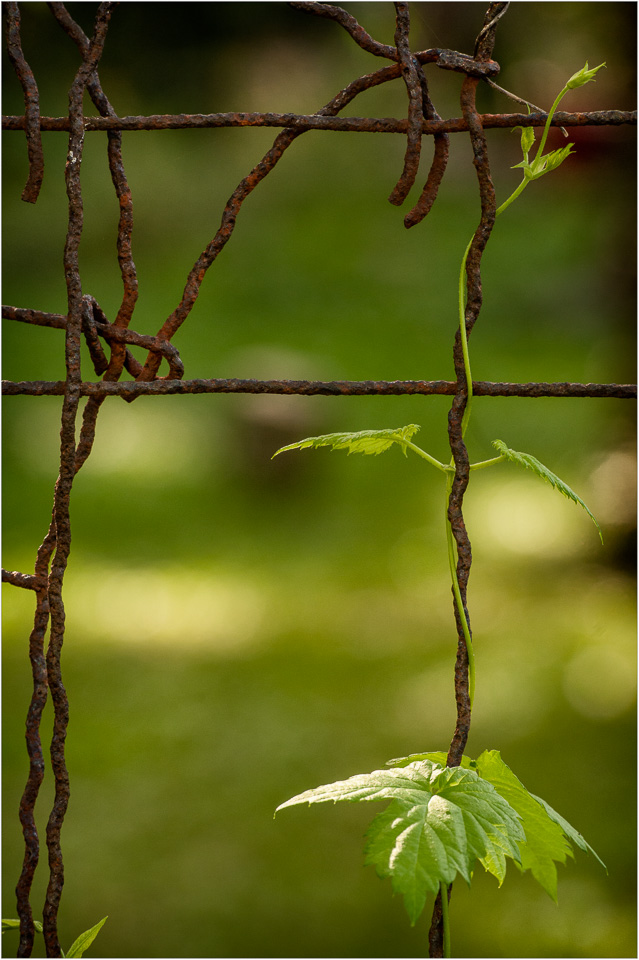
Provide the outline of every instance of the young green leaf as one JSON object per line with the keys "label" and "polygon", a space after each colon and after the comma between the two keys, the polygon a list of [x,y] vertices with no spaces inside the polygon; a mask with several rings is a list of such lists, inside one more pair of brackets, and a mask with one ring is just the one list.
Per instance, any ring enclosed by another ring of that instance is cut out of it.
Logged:
{"label": "young green leaf", "polygon": [[[520,816],[526,838],[518,844],[522,861],[516,865],[523,871],[530,869],[532,874],[553,900],[557,902],[557,873],[555,862],[566,863],[566,856],[574,856],[569,841],[573,842],[583,850],[592,853],[605,869],[605,865],[583,837],[571,825],[543,800],[528,791],[501,758],[499,751],[487,750],[482,753],[476,761],[464,756],[461,763],[462,768],[476,771],[482,779],[489,782]],[[427,759],[437,763],[446,763],[446,754],[438,752],[417,754],[388,761],[395,767]]]}
{"label": "young green leaf", "polygon": [[326,446],[336,450],[341,449],[347,449],[349,454],[358,453],[378,455],[388,449],[395,443],[399,444],[406,456],[406,444],[420,428],[417,424],[410,424],[400,428],[377,430],[366,430],[348,433],[336,433],[315,437],[311,437],[283,447],[277,450],[273,457],[283,452],[296,449],[314,448]]}
{"label": "young green leaf", "polygon": [[561,827],[548,816],[543,806],[526,789],[501,758],[499,751],[483,751],[477,761],[476,770],[480,776],[492,783],[498,793],[520,814],[525,835],[525,841],[520,843],[521,865],[522,872],[530,869],[533,876],[553,900],[557,902],[557,873],[555,862],[566,863],[566,856],[573,856],[572,850]]}
{"label": "young green leaf", "polygon": [[535,180],[557,168],[570,155],[576,151],[570,149],[575,145],[571,143],[563,147],[555,150],[543,156],[537,156],[529,163],[527,158],[514,165],[511,169],[522,168],[524,175],[527,180]]}
{"label": "young green leaf", "polygon": [[595,517],[581,498],[564,482],[533,456],[510,449],[500,440],[494,440],[493,445],[499,452],[503,458],[532,470],[535,474],[543,479],[569,499],[578,504],[588,513],[597,528],[602,544],[603,538],[601,529]]}
{"label": "young green leaf", "polygon": [[560,826],[568,838],[574,842],[580,849],[593,855],[607,872],[607,867],[595,851],[575,828],[559,814],[543,799],[531,794],[531,796],[541,804],[552,821]]}
{"label": "young green leaf", "polygon": [[[534,128],[517,126],[512,129],[514,130],[522,130],[520,142],[522,153],[524,157],[524,162],[527,162],[529,153],[535,141],[535,135]],[[528,112],[530,115],[530,108],[528,107]]]}
{"label": "young green leaf", "polygon": [[424,906],[427,895],[438,891],[440,882],[451,884],[458,872],[469,884],[475,860],[479,859],[501,882],[505,874],[505,855],[519,861],[519,843],[524,837],[518,815],[487,781],[482,780],[473,770],[458,768],[449,769],[425,759],[400,769],[379,770],[307,791],[280,805],[277,810],[297,804],[331,801],[391,800],[389,807],[374,819],[367,834],[366,864],[374,864],[380,877],[390,877],[394,891],[402,894],[412,925],[416,922]]}
{"label": "young green leaf", "polygon": [[93,942],[97,936],[100,930],[108,918],[106,915],[102,920],[78,936],[69,949],[66,954],[66,958],[82,957],[84,953]]}

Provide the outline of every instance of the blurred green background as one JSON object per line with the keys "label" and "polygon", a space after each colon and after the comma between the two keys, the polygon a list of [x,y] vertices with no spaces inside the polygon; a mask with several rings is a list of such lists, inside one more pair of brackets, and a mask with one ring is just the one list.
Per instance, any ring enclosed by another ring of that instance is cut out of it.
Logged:
{"label": "blurred green background", "polygon": [[[430,907],[411,929],[400,899],[363,864],[362,836],[379,806],[349,805],[272,812],[295,792],[382,766],[389,757],[447,748],[454,726],[453,670],[456,642],[445,549],[442,481],[427,465],[393,451],[377,459],[307,451],[269,460],[279,446],[320,432],[421,424],[418,441],[436,457],[446,459],[448,397],[365,398],[188,396],[106,401],[99,416],[95,449],[72,493],[73,546],[65,584],[67,627],[62,666],[72,712],[66,750],[73,794],[63,832],[66,878],[60,918],[62,946],[107,913],[110,917],[89,955],[108,957],[414,957],[426,955]],[[531,791],[545,798],[582,832],[609,867],[609,875],[582,853],[559,870],[559,907],[512,865],[502,890],[478,868],[471,891],[457,881],[450,904],[454,955],[478,957],[635,957],[635,776],[634,404],[624,400],[485,399],[476,400],[468,441],[472,460],[490,457],[494,437],[538,457],[582,495],[603,526],[604,548],[585,513],[510,464],[474,475],[464,506],[475,558],[468,590],[477,661],[477,694],[468,754],[495,747]],[[243,207],[231,241],[206,276],[197,305],[175,339],[189,377],[451,379],[459,262],[480,214],[468,137],[452,135],[450,165],[428,220],[408,232],[401,221],[425,179],[432,148],[427,140],[418,183],[403,210],[386,203],[403,165],[402,137],[309,132],[298,139]],[[550,177],[533,184],[498,223],[483,262],[484,307],[470,342],[475,379],[633,381],[635,377],[635,130],[622,127],[571,129],[577,153]],[[118,114],[255,110],[314,112],[350,80],[384,65],[358,48],[338,26],[277,3],[121,4],[114,11],[99,75]],[[189,268],[216,231],[225,200],[272,143],[277,130],[234,129],[124,134],[124,160],[135,203],[134,255],[141,287],[132,328],[152,335],[178,303]],[[608,62],[594,83],[566,97],[565,109],[635,108],[635,3],[514,3],[499,25],[495,53],[503,86],[545,107],[582,63]],[[24,137],[4,135],[4,303],[65,313],[62,255],[66,226],[65,135],[44,133],[45,181],[36,206],[19,201],[27,170]],[[29,571],[48,524],[57,468],[60,398],[14,397],[4,401],[4,567]],[[23,847],[16,811],[28,769],[22,731],[31,689],[27,644],[33,610],[32,595],[4,585],[3,916],[13,916]],[[84,287],[113,319],[122,296],[114,244],[118,211],[106,163],[106,136],[87,134],[82,178],[86,223],[79,257]],[[24,49],[40,86],[43,114],[63,115],[78,55],[43,3],[22,4]],[[443,46],[470,52],[483,18],[483,3],[412,3],[412,48]],[[57,379],[64,376],[62,332],[4,323],[4,378]],[[487,132],[498,200],[518,184],[519,136],[504,130]],[[345,115],[404,116],[407,93],[400,80],[360,96]],[[377,39],[392,44],[395,14],[391,3],[355,3],[348,7]],[[433,100],[442,116],[459,116],[460,75],[428,68]],[[4,113],[23,113],[20,88],[5,62]],[[503,96],[482,87],[477,103],[485,113],[519,109]],[[37,917],[47,884],[45,843],[32,899]],[[90,33],[96,6],[70,3],[69,10]],[[52,795],[47,784],[38,805],[42,837]]]}

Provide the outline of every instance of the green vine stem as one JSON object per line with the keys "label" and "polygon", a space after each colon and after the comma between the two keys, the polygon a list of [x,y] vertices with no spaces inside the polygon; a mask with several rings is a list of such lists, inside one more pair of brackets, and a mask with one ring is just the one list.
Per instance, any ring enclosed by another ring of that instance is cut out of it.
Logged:
{"label": "green vine stem", "polygon": [[[557,168],[571,153],[572,143],[564,147],[543,155],[553,117],[561,101],[568,92],[594,80],[596,74],[606,63],[589,70],[587,61],[585,66],[571,77],[555,99],[548,115],[534,159],[530,162],[527,157],[534,142],[534,131],[532,127],[514,129],[522,129],[521,144],[524,159],[512,168],[523,168],[523,179],[509,198],[496,209],[496,217],[504,212],[521,194],[528,183]],[[464,281],[467,259],[472,242],[472,237],[462,259],[459,278],[458,295],[459,324],[467,388],[467,403],[462,422],[462,437],[464,437],[470,416],[473,393],[468,341],[465,318],[466,292]]]}
{"label": "green vine stem", "polygon": [[462,598],[457,572],[457,555],[454,537],[447,509],[453,482],[454,468],[448,468],[447,477],[445,508],[445,516],[447,549],[452,588],[465,640],[468,660],[469,695],[471,710],[474,702],[475,680],[475,662],[473,646],[467,617]]}
{"label": "green vine stem", "polygon": [[[593,81],[597,72],[605,63],[590,70],[586,61],[585,66],[571,77],[555,99],[548,115],[534,159],[530,163],[528,156],[535,139],[534,130],[530,127],[522,128],[521,146],[524,159],[514,166],[523,168],[523,179],[511,195],[496,211],[496,217],[504,212],[521,194],[528,183],[555,169],[570,155],[573,144],[569,144],[544,156],[543,154],[553,117],[563,97],[571,90]],[[474,236],[466,247],[461,263],[458,287],[459,326],[467,391],[467,401],[462,420],[462,439],[465,435],[470,418],[473,395],[473,385],[466,325],[466,286],[464,282],[468,256]],[[474,701],[475,677],[475,666],[472,642],[457,575],[457,556],[453,534],[446,509],[446,527],[449,563],[453,592],[466,643],[469,673],[469,694],[471,709]],[[452,487],[452,475],[450,471],[454,471],[454,458],[447,469],[447,506]],[[480,469],[498,462],[505,458],[502,456],[471,465],[470,469]],[[421,452],[423,456],[433,462],[432,458]]]}

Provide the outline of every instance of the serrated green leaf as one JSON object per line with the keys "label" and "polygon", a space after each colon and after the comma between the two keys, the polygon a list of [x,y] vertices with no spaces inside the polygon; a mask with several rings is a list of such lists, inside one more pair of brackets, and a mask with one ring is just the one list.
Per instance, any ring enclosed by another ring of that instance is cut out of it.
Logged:
{"label": "serrated green leaf", "polygon": [[500,440],[494,440],[492,444],[504,458],[516,463],[532,471],[559,491],[566,497],[581,506],[588,514],[597,528],[602,544],[603,538],[601,529],[595,517],[581,498],[565,483],[532,455],[513,450],[508,447]]}
{"label": "serrated green leaf", "polygon": [[487,781],[481,779],[474,771],[461,768],[445,768],[427,759],[398,769],[378,770],[304,792],[279,806],[278,810],[297,804],[331,801],[391,800],[389,807],[373,821],[367,835],[366,864],[374,864],[380,877],[391,877],[393,889],[402,894],[412,924],[422,911],[427,894],[438,891],[440,882],[451,883],[458,872],[469,883],[475,860],[479,859],[501,882],[505,873],[505,856],[520,860],[519,843],[524,837],[518,815]]}
{"label": "serrated green leaf", "polygon": [[[573,856],[570,840],[584,851],[592,853],[605,869],[605,865],[594,850],[572,826],[542,799],[530,793],[501,758],[499,751],[483,751],[476,761],[464,756],[461,765],[464,769],[474,769],[481,778],[492,784],[499,795],[504,798],[520,816],[526,840],[519,842],[521,858],[520,868],[524,871],[530,869],[532,874],[553,900],[557,901],[557,877],[556,862],[566,863],[566,856]],[[436,763],[445,763],[447,754],[441,752],[431,752],[388,761],[395,767],[420,760],[430,760]]]}
{"label": "serrated green leaf", "polygon": [[97,936],[100,930],[108,918],[106,915],[102,920],[78,936],[69,949],[66,954],[66,958],[82,957],[84,953],[93,942]]}
{"label": "serrated green leaf", "polygon": [[550,819],[560,826],[564,832],[582,851],[591,853],[608,873],[607,867],[595,851],[575,828],[559,814],[543,799],[531,794],[544,808]]}
{"label": "serrated green leaf", "polygon": [[334,433],[305,439],[278,449],[271,459],[285,451],[298,449],[315,448],[327,446],[335,450],[348,449],[348,454],[355,453],[378,455],[391,447],[395,443],[399,444],[406,456],[407,451],[405,442],[410,440],[415,433],[421,428],[413,423],[403,427],[378,430],[366,430],[348,433]]}
{"label": "serrated green leaf", "polygon": [[402,770],[376,770],[370,773],[357,775],[343,781],[339,781],[312,789],[295,796],[277,807],[276,812],[289,806],[308,803],[348,801],[398,799],[417,804],[424,801],[424,793],[428,788],[430,776],[436,777],[442,768],[434,769],[435,765],[431,764],[419,770],[417,766]]}
{"label": "serrated green leaf", "polygon": [[476,769],[480,776],[492,783],[499,794],[520,814],[526,840],[520,843],[521,863],[522,871],[530,869],[534,877],[553,900],[557,901],[557,874],[555,862],[566,863],[566,856],[572,856],[572,850],[561,827],[550,818],[544,808],[534,796],[530,794],[501,758],[499,751],[494,750],[483,752],[477,760]]}
{"label": "serrated green leaf", "polygon": [[393,892],[403,894],[405,906],[413,925],[424,908],[428,893],[437,893],[440,879],[450,884],[459,871],[468,883],[470,879],[467,858],[464,854],[465,841],[463,816],[457,808],[449,809],[441,797],[432,794],[428,803],[411,805],[395,800],[373,820],[366,836],[365,865],[374,865],[380,878],[390,878]]}

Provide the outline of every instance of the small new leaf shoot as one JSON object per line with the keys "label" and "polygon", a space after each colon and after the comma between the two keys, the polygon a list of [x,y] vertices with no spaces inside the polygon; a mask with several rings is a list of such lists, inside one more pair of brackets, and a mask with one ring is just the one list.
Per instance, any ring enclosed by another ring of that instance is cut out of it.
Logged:
{"label": "small new leaf shoot", "polygon": [[305,439],[278,449],[271,459],[283,452],[296,449],[316,448],[326,446],[330,447],[335,450],[348,449],[348,454],[355,453],[378,455],[388,449],[395,443],[399,444],[406,456],[406,441],[410,441],[413,435],[421,428],[413,423],[403,427],[379,430],[366,430],[348,433],[334,433]]}
{"label": "small new leaf shoot", "polygon": [[520,168],[524,171],[522,181],[510,197],[496,209],[496,215],[503,213],[522,192],[529,182],[535,180],[557,168],[572,152],[573,144],[569,144],[565,147],[554,151],[544,156],[544,150],[553,117],[563,97],[572,89],[578,88],[588,82],[593,81],[598,70],[606,64],[604,63],[589,71],[587,61],[585,66],[571,77],[555,99],[549,112],[534,159],[529,162],[528,155],[534,141],[534,133],[526,135],[525,130],[530,128],[522,128],[521,145],[523,159],[511,169]]}
{"label": "small new leaf shoot", "polygon": [[361,453],[371,455],[378,455],[388,449],[394,444],[398,444],[406,457],[409,448],[438,469],[445,472],[449,469],[446,466],[416,445],[412,443],[411,438],[421,428],[415,424],[410,424],[403,427],[378,430],[366,430],[348,433],[337,433],[307,438],[301,441],[288,445],[277,450],[271,459],[283,452],[298,449],[315,448],[327,446],[335,450],[348,449],[348,454],[355,453]]}
{"label": "small new leaf shoot", "polygon": [[390,878],[394,892],[402,894],[410,920],[413,925],[422,911],[429,893],[437,894],[441,883],[450,884],[458,873],[470,884],[474,864],[477,859],[502,882],[505,875],[505,856],[520,861],[519,844],[525,839],[519,815],[488,781],[482,780],[474,770],[445,767],[428,759],[412,763],[401,769],[378,770],[304,792],[280,805],[277,810],[297,804],[321,802],[391,800],[390,805],[374,819],[367,833],[365,864],[375,866],[379,877]]}
{"label": "small new leaf shoot", "polygon": [[102,927],[108,918],[106,915],[102,920],[78,936],[69,949],[66,954],[66,958],[71,958],[82,957],[84,953],[94,941]]}
{"label": "small new leaf shoot", "polygon": [[[525,161],[527,161],[529,152],[535,141],[535,133],[533,127],[524,127],[518,126],[512,129],[515,130],[522,130],[520,143],[523,156]],[[528,112],[530,115],[530,110],[528,107]]]}
{"label": "small new leaf shoot", "polygon": [[582,499],[563,481],[532,455],[510,449],[500,440],[494,440],[493,445],[499,452],[503,458],[525,467],[547,482],[569,499],[581,506],[588,514],[597,528],[603,545],[603,537],[601,529],[595,517]]}
{"label": "small new leaf shoot", "polygon": [[558,168],[563,161],[570,155],[575,152],[571,148],[575,145],[571,143],[563,147],[555,150],[544,156],[537,156],[532,162],[528,162],[527,157],[519,163],[514,165],[511,169],[522,168],[526,180],[535,180],[552,171]]}

